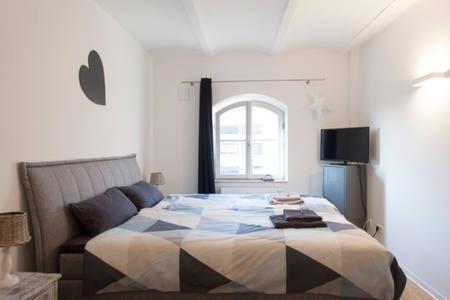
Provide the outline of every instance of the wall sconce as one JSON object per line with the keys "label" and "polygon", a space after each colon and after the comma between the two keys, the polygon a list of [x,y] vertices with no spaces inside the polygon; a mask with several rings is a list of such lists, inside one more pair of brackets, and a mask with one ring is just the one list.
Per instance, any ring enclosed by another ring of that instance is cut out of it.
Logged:
{"label": "wall sconce", "polygon": [[450,78],[450,70],[445,71],[447,72],[433,72],[413,80],[412,85],[413,83],[413,87],[420,87],[431,82],[434,82],[438,80],[446,79]]}

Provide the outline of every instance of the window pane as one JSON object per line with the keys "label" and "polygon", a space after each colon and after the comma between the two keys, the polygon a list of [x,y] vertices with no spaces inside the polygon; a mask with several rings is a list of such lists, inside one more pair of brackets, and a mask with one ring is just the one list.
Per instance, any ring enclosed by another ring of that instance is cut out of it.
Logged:
{"label": "window pane", "polygon": [[257,106],[252,106],[252,140],[278,140],[280,132],[279,127],[279,122],[280,122],[278,114],[266,108],[261,107]]}
{"label": "window pane", "polygon": [[252,155],[252,175],[263,175],[270,174],[274,176],[279,175],[281,171],[280,169],[281,163],[281,151],[279,143],[280,139],[280,120],[278,114],[266,108],[257,106],[252,106]]}
{"label": "window pane", "polygon": [[280,152],[279,148],[278,141],[262,141],[260,142],[253,142],[252,147],[252,171],[253,175],[264,175],[269,174],[273,176],[280,174],[280,168],[279,170],[280,162]]}
{"label": "window pane", "polygon": [[233,175],[246,175],[246,141],[220,141],[220,175],[228,176]]}
{"label": "window pane", "polygon": [[227,111],[220,115],[220,121],[219,119],[220,129],[220,140],[246,140],[246,106],[240,106]]}
{"label": "window pane", "polygon": [[240,106],[235,108],[231,109],[220,115],[220,138],[220,162],[219,171],[222,176],[246,176],[246,114],[246,106]]}

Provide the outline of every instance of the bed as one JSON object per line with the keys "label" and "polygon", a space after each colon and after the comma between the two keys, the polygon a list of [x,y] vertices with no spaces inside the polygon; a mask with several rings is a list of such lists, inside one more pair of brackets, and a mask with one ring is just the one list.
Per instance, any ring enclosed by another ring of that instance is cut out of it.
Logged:
{"label": "bed", "polygon": [[267,195],[169,195],[155,207],[143,209],[128,221],[93,238],[86,237],[69,210],[68,204],[82,201],[104,192],[107,188],[132,184],[142,179],[135,155],[119,157],[39,163],[21,163],[20,169],[32,220],[37,272],[61,272],[60,299],[127,299],[253,299],[398,299],[403,291],[406,279],[394,256],[373,238],[347,221],[330,202],[321,198],[307,198],[303,207],[312,209],[322,216],[327,224],[327,228],[301,229],[274,229],[268,215],[280,213],[284,207],[269,205]]}

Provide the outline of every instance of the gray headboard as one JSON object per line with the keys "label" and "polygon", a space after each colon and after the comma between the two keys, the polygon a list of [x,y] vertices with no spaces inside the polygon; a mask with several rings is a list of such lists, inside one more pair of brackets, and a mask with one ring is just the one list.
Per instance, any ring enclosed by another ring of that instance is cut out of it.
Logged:
{"label": "gray headboard", "polygon": [[32,221],[36,260],[36,270],[42,272],[58,272],[58,265],[59,247],[65,242],[81,233],[81,229],[69,210],[68,204],[82,201],[102,193],[110,187],[134,184],[142,178],[136,159],[136,154],[128,156],[65,161],[30,163],[26,162],[20,163],[20,169],[22,181],[24,187]]}

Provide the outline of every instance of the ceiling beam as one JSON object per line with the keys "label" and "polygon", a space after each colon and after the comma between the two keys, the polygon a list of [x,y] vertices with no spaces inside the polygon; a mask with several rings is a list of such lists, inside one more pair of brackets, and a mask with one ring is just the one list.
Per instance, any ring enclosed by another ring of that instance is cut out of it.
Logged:
{"label": "ceiling beam", "polygon": [[208,55],[212,55],[213,51],[209,43],[205,33],[204,26],[202,22],[199,17],[198,9],[197,9],[195,4],[195,0],[183,0],[182,2],[190,22],[197,37],[201,45],[203,52]]}
{"label": "ceiling beam", "polygon": [[289,0],[289,1],[282,19],[280,23],[275,41],[271,51],[273,54],[281,52],[285,48],[286,36],[298,6],[299,0]]}
{"label": "ceiling beam", "polygon": [[391,22],[410,7],[417,0],[392,0],[387,3],[388,4],[384,7],[370,20],[360,30],[351,40],[346,48],[346,50],[356,47],[368,40]]}

